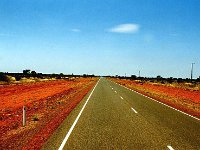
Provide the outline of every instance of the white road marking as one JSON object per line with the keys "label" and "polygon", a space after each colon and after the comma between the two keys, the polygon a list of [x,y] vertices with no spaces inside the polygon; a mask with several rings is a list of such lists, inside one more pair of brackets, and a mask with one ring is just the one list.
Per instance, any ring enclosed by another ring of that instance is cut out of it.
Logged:
{"label": "white road marking", "polygon": [[117,91],[114,92],[117,93]]}
{"label": "white road marking", "polygon": [[167,146],[169,150],[175,150],[169,145]]}
{"label": "white road marking", "polygon": [[163,105],[165,105],[165,106],[177,111],[186,115],[190,117],[199,121],[200,121],[200,119],[191,115],[184,112],[175,108],[173,108],[173,107],[163,103],[148,96],[142,94],[138,92],[128,88],[124,86],[117,83],[115,83],[123,87],[128,89],[129,90],[141,95],[150,99]]}
{"label": "white road marking", "polygon": [[113,91],[113,88],[112,89]]}
{"label": "white road marking", "polygon": [[96,87],[99,82],[101,79],[99,79],[99,81],[98,81],[90,94],[85,103],[78,115],[76,119],[68,132],[63,141],[58,150],[63,150],[64,147],[69,137],[73,130],[81,115],[88,102]]}
{"label": "white road marking", "polygon": [[124,98],[120,96],[121,100],[122,99]]}
{"label": "white road marking", "polygon": [[138,113],[134,108],[130,108],[136,113]]}

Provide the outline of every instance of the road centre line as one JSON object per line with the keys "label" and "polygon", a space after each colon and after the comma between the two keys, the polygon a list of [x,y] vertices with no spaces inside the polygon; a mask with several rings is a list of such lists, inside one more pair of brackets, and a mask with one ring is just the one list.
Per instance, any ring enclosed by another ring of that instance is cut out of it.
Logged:
{"label": "road centre line", "polygon": [[124,86],[114,82],[114,83],[119,85],[125,88],[138,94],[145,97],[150,99],[165,106],[177,111],[190,117],[199,121],[200,121],[200,119],[191,115],[184,112],[175,108],[173,108],[173,107],[163,103],[148,96],[142,94],[138,92],[128,88]]}
{"label": "road centre line", "polygon": [[136,113],[138,113],[134,108],[130,108]]}
{"label": "road centre line", "polygon": [[84,105],[78,115],[70,129],[66,135],[63,141],[58,150],[63,150],[64,147],[69,137],[73,130],[81,115],[88,102],[96,87],[101,79],[102,78],[100,78],[93,89],[86,101]]}
{"label": "road centre line", "polygon": [[124,98],[120,96],[121,100],[122,99]]}
{"label": "road centre line", "polygon": [[175,150],[169,145],[167,146],[169,150]]}

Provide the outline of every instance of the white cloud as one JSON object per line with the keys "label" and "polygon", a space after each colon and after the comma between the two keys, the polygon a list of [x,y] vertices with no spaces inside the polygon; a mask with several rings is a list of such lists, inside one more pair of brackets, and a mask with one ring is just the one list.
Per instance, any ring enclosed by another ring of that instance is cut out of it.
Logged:
{"label": "white cloud", "polygon": [[127,23],[129,24],[121,24],[113,27],[108,30],[109,32],[122,33],[135,33],[139,31],[140,26],[137,24],[131,23]]}
{"label": "white cloud", "polygon": [[76,28],[72,28],[74,29],[70,29],[70,31],[75,32],[81,32],[81,30]]}

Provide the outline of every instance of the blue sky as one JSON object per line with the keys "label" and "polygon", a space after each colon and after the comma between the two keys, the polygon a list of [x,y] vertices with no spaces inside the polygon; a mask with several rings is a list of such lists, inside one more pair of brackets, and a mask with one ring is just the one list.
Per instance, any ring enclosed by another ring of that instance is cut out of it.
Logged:
{"label": "blue sky", "polygon": [[131,75],[133,74],[138,75],[139,69],[141,72],[141,76],[154,77],[158,75],[165,77],[175,77],[190,78],[191,63],[195,61],[194,70],[194,78],[200,77],[200,0],[0,0],[0,71],[7,72],[22,72],[23,69],[31,69],[37,72],[50,73],[82,74],[113,75]]}

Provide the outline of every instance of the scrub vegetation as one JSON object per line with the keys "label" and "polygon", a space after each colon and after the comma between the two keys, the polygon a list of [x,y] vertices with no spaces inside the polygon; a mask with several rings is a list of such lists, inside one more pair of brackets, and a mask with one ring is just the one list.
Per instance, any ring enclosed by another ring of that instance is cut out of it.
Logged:
{"label": "scrub vegetation", "polygon": [[176,78],[176,80],[163,79],[159,77],[152,79],[138,78],[130,79],[132,78],[118,77],[111,77],[113,78],[108,78],[118,83],[143,94],[153,98],[157,100],[167,104],[173,107],[183,111],[192,115],[200,118],[200,83],[198,79],[191,82],[190,80],[184,80],[182,79],[180,83],[179,78],[178,82]]}
{"label": "scrub vegetation", "polygon": [[[26,76],[23,74],[15,74],[23,76],[19,81],[13,80],[7,80],[8,76],[6,75],[0,76],[6,79],[0,86],[0,149],[13,149],[17,150],[26,149],[28,150],[33,149],[40,149],[43,144],[52,134],[55,130],[83,98],[90,90],[94,85],[99,78],[84,76],[86,77],[64,77],[64,75],[60,76],[52,75],[55,77],[43,76],[39,82],[37,77],[30,76]],[[22,127],[22,110],[23,106],[26,106],[26,126]]]}

